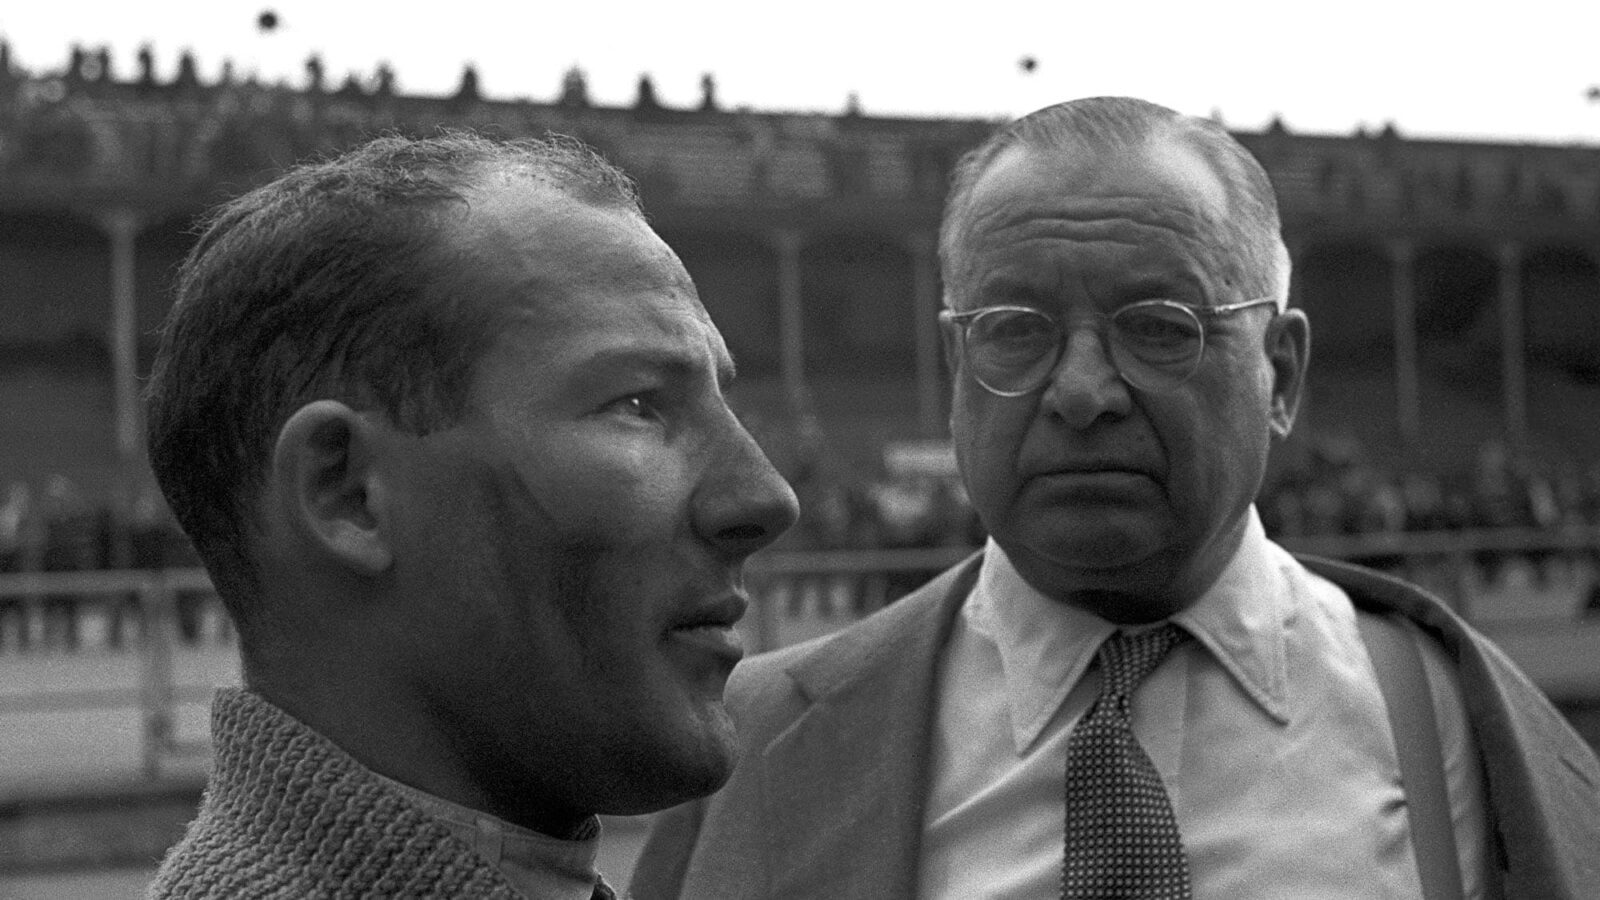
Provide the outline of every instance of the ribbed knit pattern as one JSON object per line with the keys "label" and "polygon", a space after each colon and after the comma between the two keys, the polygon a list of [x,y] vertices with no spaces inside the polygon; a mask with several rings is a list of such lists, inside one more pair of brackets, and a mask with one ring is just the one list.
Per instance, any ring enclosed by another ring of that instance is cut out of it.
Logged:
{"label": "ribbed knit pattern", "polygon": [[[148,895],[153,898],[514,898],[521,896],[493,866],[336,746],[257,695],[238,689],[223,689],[217,694],[211,715],[216,764],[196,819],[162,864]],[[609,889],[599,887],[595,897],[610,896]]]}

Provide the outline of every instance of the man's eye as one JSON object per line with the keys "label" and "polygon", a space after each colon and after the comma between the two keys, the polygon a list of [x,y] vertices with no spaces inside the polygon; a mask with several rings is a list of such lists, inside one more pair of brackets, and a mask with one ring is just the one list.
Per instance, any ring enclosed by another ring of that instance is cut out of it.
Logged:
{"label": "man's eye", "polygon": [[659,417],[657,408],[647,395],[641,394],[633,394],[619,398],[608,405],[610,410],[622,415],[644,419],[654,419]]}

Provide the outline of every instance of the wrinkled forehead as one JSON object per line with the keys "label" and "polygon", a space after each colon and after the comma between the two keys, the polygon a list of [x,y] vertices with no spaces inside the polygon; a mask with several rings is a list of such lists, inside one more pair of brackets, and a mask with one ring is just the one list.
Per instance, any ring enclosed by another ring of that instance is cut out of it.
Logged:
{"label": "wrinkled forehead", "polygon": [[504,270],[503,276],[575,280],[635,277],[642,269],[654,269],[653,276],[670,271],[688,281],[674,252],[658,237],[640,213],[633,209],[580,197],[555,184],[529,177],[514,176],[478,185],[468,197],[462,218],[449,235],[479,265]]}
{"label": "wrinkled forehead", "polygon": [[488,289],[500,288],[522,297],[530,294],[563,296],[593,292],[652,288],[690,295],[699,306],[690,277],[675,254],[635,209],[594,203],[552,185],[523,177],[476,191],[446,240],[455,248],[461,276]]}
{"label": "wrinkled forehead", "polygon": [[710,372],[722,383],[732,379],[733,362],[722,336],[692,293],[648,293],[599,297],[572,296],[558,302],[511,303],[503,312],[497,343],[537,348],[533,356],[550,371],[580,368],[603,370],[625,365],[647,364],[664,369]]}
{"label": "wrinkled forehead", "polygon": [[723,358],[727,354],[690,277],[677,256],[636,211],[574,197],[557,187],[526,179],[510,179],[474,193],[448,238],[452,258],[445,265],[454,274],[448,291],[464,305],[475,307],[498,324],[554,335],[675,335],[678,342],[698,345]]}
{"label": "wrinkled forehead", "polygon": [[1001,252],[1009,256],[1047,254],[1061,244],[1097,245],[1122,258],[1185,257],[1202,267],[1220,271],[1228,262],[1224,226],[1230,207],[1227,187],[1211,162],[1184,141],[1156,138],[1134,148],[1057,150],[1015,145],[999,154],[977,179],[957,220],[953,267],[946,279],[964,283],[974,262]]}

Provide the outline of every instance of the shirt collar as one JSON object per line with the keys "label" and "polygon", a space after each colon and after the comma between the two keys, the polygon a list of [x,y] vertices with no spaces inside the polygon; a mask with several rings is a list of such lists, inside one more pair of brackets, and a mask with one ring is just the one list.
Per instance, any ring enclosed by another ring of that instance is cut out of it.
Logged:
{"label": "shirt collar", "polygon": [[500,871],[520,890],[529,896],[591,898],[599,877],[596,864],[600,844],[601,826],[597,817],[590,817],[575,839],[563,839],[544,834],[453,802],[378,774],[388,785],[438,821],[455,837],[468,845]]}
{"label": "shirt collar", "polygon": [[995,643],[999,652],[1015,746],[1019,755],[1033,745],[1089,666],[1100,644],[1115,631],[1114,625],[1079,608],[1050,599],[1026,582],[998,544],[989,538],[974,586],[962,613],[966,626]]}
{"label": "shirt collar", "polygon": [[1253,505],[1247,513],[1246,529],[1236,553],[1213,585],[1192,605],[1172,618],[1190,632],[1212,655],[1258,705],[1281,724],[1288,723],[1288,674],[1286,642],[1292,585],[1285,568],[1293,559],[1269,540]]}
{"label": "shirt collar", "polygon": [[[993,641],[999,650],[1015,745],[1019,755],[1036,742],[1075,685],[1083,678],[1099,647],[1118,627],[1077,607],[1047,597],[1027,583],[992,537],[987,543],[979,574],[962,612],[967,627]],[[1285,652],[1284,598],[1290,587],[1252,506],[1240,546],[1215,583],[1193,605],[1172,618],[1209,651],[1255,703],[1280,723],[1287,722],[1287,666]]]}

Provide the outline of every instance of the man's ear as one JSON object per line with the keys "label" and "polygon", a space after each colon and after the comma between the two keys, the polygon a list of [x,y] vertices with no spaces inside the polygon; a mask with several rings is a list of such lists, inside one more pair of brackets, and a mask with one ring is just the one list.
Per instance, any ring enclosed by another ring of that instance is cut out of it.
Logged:
{"label": "man's ear", "polygon": [[377,575],[390,568],[394,556],[378,516],[376,455],[383,435],[378,433],[385,425],[337,400],[318,400],[299,409],[282,425],[274,449],[268,490],[287,527],[306,544],[321,551],[329,559],[365,575]]}
{"label": "man's ear", "polygon": [[[948,372],[953,380],[958,372],[960,347],[960,326],[941,317],[938,321],[944,360]],[[944,299],[942,311],[951,309],[948,293]]]}
{"label": "man's ear", "polygon": [[1290,434],[1299,409],[1310,353],[1310,325],[1305,313],[1299,309],[1288,309],[1276,316],[1268,326],[1265,337],[1265,350],[1273,371],[1270,417],[1270,427],[1274,438],[1283,439]]}

